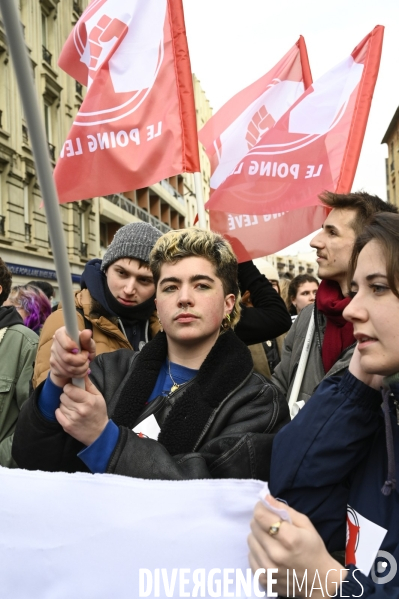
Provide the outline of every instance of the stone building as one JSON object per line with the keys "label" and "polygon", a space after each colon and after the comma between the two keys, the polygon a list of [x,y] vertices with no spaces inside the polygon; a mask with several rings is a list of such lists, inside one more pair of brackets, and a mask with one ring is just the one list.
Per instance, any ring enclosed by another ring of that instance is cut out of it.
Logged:
{"label": "stone building", "polygon": [[300,274],[308,274],[317,278],[318,266],[316,260],[316,250],[311,250],[311,251],[294,255],[280,255],[279,253],[268,256],[267,260],[276,268],[280,278],[289,278],[291,279]]}
{"label": "stone building", "polygon": [[399,176],[399,107],[398,107],[386,131],[381,143],[386,143],[388,148],[388,157],[385,161],[386,165],[387,200],[397,206],[399,205],[399,197],[398,182],[395,177]]}
{"label": "stone building", "polygon": [[[12,63],[9,55],[3,24],[0,20],[0,255],[12,269],[14,283],[25,283],[31,279],[45,279],[57,287],[54,263],[48,235],[48,230],[29,139]],[[148,222],[165,232],[172,228],[181,228],[192,224],[196,215],[196,198],[192,175],[180,174],[149,187],[92,199],[65,204],[60,207],[72,276],[77,287],[85,263],[92,258],[101,257],[119,227],[131,222],[142,220]],[[84,88],[56,66],[58,57],[69,34],[89,0],[16,0],[20,11],[25,40],[33,67],[36,90],[40,101],[47,136],[50,159],[54,166],[75,116],[83,101]],[[198,124],[208,119],[212,111],[198,80],[193,76]],[[205,202],[209,196],[210,164],[201,147],[201,165]]]}

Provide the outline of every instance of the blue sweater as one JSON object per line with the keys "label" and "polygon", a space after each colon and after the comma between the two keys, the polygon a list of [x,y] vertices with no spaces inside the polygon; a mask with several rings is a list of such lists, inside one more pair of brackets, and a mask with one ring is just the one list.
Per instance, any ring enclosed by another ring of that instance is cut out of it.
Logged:
{"label": "blue sweater", "polygon": [[[109,461],[118,441],[119,435],[119,427],[110,419],[107,425],[99,437],[89,446],[79,452],[78,456],[93,473],[105,473]],[[54,422],[56,421],[55,412],[58,408],[60,404],[60,399],[63,389],[52,383],[49,374],[39,396],[38,404],[39,409],[43,416],[49,420]],[[160,395],[168,395],[173,385],[172,379],[169,375],[169,362],[166,360],[162,366],[158,376],[156,384],[148,400],[148,403]],[[196,375],[198,371],[174,363],[170,363],[170,368],[173,379],[179,386],[190,380]]]}
{"label": "blue sweater", "polygon": [[[371,535],[366,542],[369,550],[373,547],[373,557],[379,550],[388,551],[399,564],[399,494],[396,488],[387,496],[380,492],[387,477],[387,452],[384,420],[381,406],[382,398],[380,393],[372,389],[347,372],[342,378],[331,377],[320,384],[316,392],[294,420],[278,433],[274,441],[272,457],[270,488],[273,495],[285,499],[293,508],[308,515],[322,537],[329,552],[345,549],[347,512],[353,526],[360,525],[359,535],[355,532],[355,544],[365,543],[366,529],[371,529]],[[399,596],[399,572],[394,576],[393,580],[382,584],[375,583],[370,576],[374,566],[368,576],[353,570],[361,564],[351,566],[347,581],[343,586],[342,595],[382,598]],[[399,432],[393,396],[390,400],[390,415],[396,464],[396,479],[399,484]],[[374,577],[381,580],[388,572],[389,568],[384,572],[379,573],[376,567]],[[395,396],[399,397],[399,388],[393,389]],[[358,580],[365,589],[362,595]]]}

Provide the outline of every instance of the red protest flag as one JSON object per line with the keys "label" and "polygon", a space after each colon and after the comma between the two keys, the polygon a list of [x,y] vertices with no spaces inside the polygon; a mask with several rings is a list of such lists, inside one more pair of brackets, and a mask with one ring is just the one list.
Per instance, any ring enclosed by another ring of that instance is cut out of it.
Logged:
{"label": "red protest flag", "polygon": [[257,223],[251,224],[251,246],[256,253],[261,245],[264,250],[253,257],[274,252],[310,233],[308,227],[314,218],[305,215],[304,209],[314,210],[314,206],[321,206],[317,195],[326,189],[340,193],[350,192],[358,161],[380,62],[383,34],[383,26],[377,26],[355,49],[350,56],[310,86],[274,126],[263,134],[260,140],[237,165],[234,171],[218,188],[212,195],[206,207],[213,211],[226,214],[224,222],[217,229],[241,243],[240,227],[230,228],[228,215],[283,215],[278,219],[281,241],[275,245],[269,242],[270,220],[257,219]]}
{"label": "red protest flag", "polygon": [[212,190],[217,189],[232,172],[240,161],[259,140],[263,133],[272,127],[312,82],[310,69],[304,37],[300,36],[299,40],[273,68],[262,77],[230,99],[205,125],[199,132],[199,141],[203,144],[211,163],[211,177],[210,184]]}
{"label": "red protest flag", "polygon": [[230,241],[239,262],[243,262],[272,254],[281,249],[285,248],[320,228],[330,210],[321,205],[302,208],[288,212],[279,212],[271,214],[258,215],[238,214],[222,212],[215,210],[210,210],[210,226],[212,230],[220,233]]}
{"label": "red protest flag", "polygon": [[180,172],[200,172],[196,121],[190,62],[185,31],[182,0],[93,0],[84,12],[67,40],[60,57],[59,64],[67,73],[88,86],[88,91],[61,152],[54,174],[61,203],[145,187]]}

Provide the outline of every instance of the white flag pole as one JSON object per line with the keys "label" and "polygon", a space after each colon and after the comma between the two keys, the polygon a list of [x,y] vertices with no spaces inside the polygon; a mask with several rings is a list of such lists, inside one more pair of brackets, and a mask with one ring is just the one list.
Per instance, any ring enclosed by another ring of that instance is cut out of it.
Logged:
{"label": "white flag pole", "polygon": [[295,406],[299,393],[309,356],[310,350],[315,328],[314,314],[314,310],[313,310],[307,331],[302,351],[298,365],[296,374],[290,396],[288,401],[290,412],[292,419],[297,414],[299,410],[294,408],[300,406]]}
{"label": "white flag pole", "polygon": [[200,172],[194,172],[194,182],[196,198],[198,218],[199,227],[202,229],[207,229],[206,218],[206,214],[205,210],[203,197],[202,178]]}
{"label": "white flag pole", "polygon": [[[62,304],[65,324],[68,335],[79,345],[79,334],[70,269],[57,194],[53,178],[48,146],[41,112],[39,106],[34,82],[32,69],[23,36],[23,32],[17,9],[17,3],[13,0],[0,0],[0,6],[7,37],[7,41],[14,64],[15,71],[29,133],[45,209]],[[84,379],[73,379],[74,384],[84,388]]]}

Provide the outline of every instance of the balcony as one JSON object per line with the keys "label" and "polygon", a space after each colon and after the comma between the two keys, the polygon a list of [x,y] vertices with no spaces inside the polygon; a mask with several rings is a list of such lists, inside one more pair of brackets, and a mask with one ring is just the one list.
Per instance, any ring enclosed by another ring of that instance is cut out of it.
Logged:
{"label": "balcony", "polygon": [[0,215],[0,236],[5,236],[5,219],[6,217],[2,215]]}
{"label": "balcony", "polygon": [[56,161],[55,154],[55,146],[52,144],[48,142],[48,146],[51,160],[54,162]]}
{"label": "balcony", "polygon": [[31,243],[32,239],[32,225],[28,223],[25,223],[25,240],[27,243]]}
{"label": "balcony", "polygon": [[45,62],[49,65],[51,66],[52,56],[52,55],[49,51],[45,46],[42,46],[42,57]]}
{"label": "balcony", "polygon": [[394,172],[395,168],[395,165],[393,160],[390,164],[390,169],[391,173]]}
{"label": "balcony", "polygon": [[81,257],[86,258],[88,257],[88,243],[82,242],[81,241],[80,248],[80,253]]}
{"label": "balcony", "polygon": [[83,12],[79,1],[74,0],[73,3],[73,11],[80,17],[82,13]]}
{"label": "balcony", "polygon": [[165,233],[171,230],[171,227],[163,223],[143,209],[124,196],[120,194],[111,194],[113,195],[103,196],[103,197],[115,205],[130,213],[132,215],[137,217],[143,221],[149,223],[163,233]]}
{"label": "balcony", "polygon": [[77,81],[75,81],[75,87],[76,93],[81,96],[82,96],[83,92],[83,88],[82,84]]}
{"label": "balcony", "polygon": [[174,197],[184,206],[185,206],[185,204],[183,196],[165,179],[160,181],[161,186],[165,189]]}

